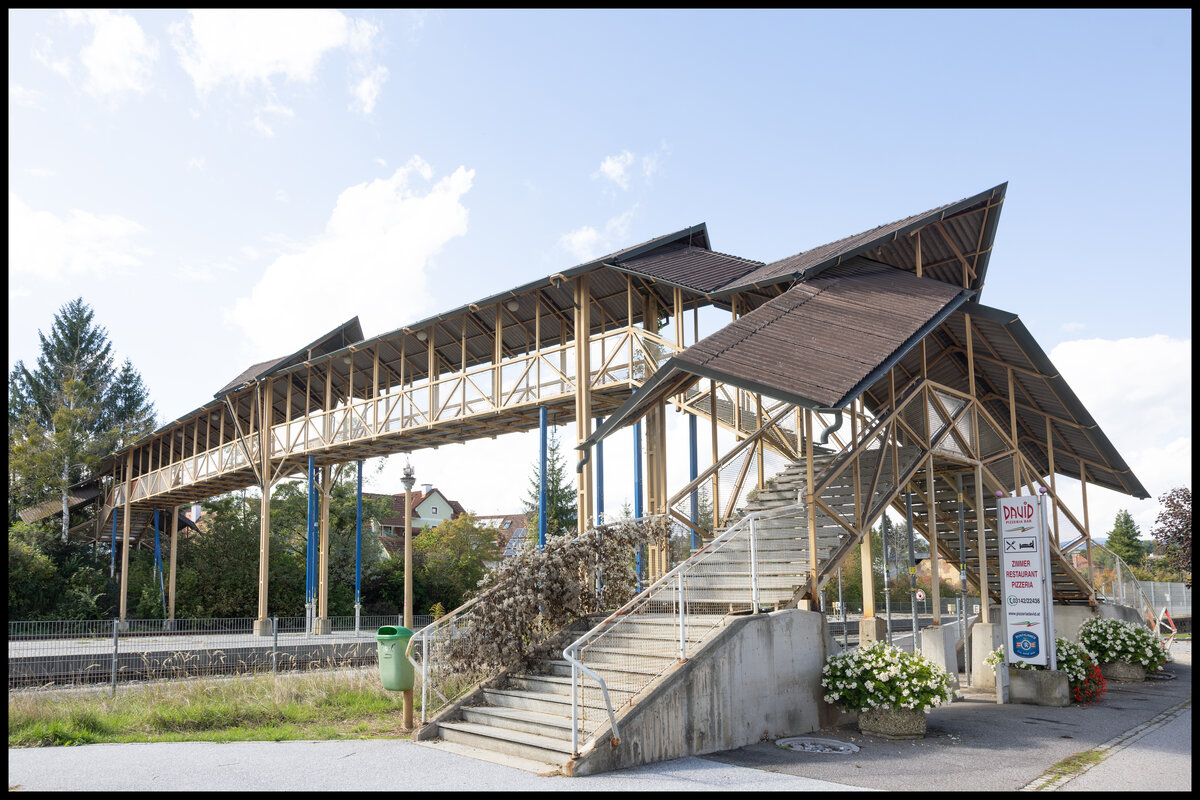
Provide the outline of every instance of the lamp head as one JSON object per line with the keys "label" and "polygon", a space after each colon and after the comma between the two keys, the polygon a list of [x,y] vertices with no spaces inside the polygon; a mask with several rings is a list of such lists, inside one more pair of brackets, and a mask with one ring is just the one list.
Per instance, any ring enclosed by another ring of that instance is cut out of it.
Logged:
{"label": "lamp head", "polygon": [[401,481],[407,491],[411,491],[415,481],[414,469],[410,463],[405,466]]}

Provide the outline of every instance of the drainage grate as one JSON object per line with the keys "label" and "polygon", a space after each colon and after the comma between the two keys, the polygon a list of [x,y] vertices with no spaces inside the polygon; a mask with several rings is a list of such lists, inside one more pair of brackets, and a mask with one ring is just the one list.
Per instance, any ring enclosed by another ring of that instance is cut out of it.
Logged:
{"label": "drainage grate", "polygon": [[790,737],[775,741],[777,746],[790,751],[835,754],[851,754],[859,751],[859,746],[837,740],[809,737]]}

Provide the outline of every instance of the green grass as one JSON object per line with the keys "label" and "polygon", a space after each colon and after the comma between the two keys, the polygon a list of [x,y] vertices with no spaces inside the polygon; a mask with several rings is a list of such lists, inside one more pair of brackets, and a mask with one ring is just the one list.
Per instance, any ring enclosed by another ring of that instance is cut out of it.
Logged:
{"label": "green grass", "polygon": [[403,728],[402,693],[383,690],[376,669],[344,669],[305,673],[266,674],[219,679],[215,678],[120,686],[115,697],[106,689],[9,693],[9,747],[54,746],[99,743],[187,741],[266,741],[362,738],[397,738],[412,732]]}
{"label": "green grass", "polygon": [[1072,776],[1101,761],[1102,757],[1100,753],[1094,750],[1088,750],[1070,756],[1058,762],[1046,771],[1045,776],[1062,777]]}

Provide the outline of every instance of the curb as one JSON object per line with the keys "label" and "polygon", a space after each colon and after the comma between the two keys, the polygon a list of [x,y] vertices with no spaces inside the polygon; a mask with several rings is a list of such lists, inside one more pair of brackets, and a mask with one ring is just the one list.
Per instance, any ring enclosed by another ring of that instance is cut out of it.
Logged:
{"label": "curb", "polygon": [[1149,720],[1099,745],[1091,751],[1099,754],[1099,760],[1075,772],[1065,774],[1048,771],[1019,789],[1019,791],[1035,791],[1054,790],[1085,773],[1102,761],[1141,738],[1152,730],[1164,725],[1179,716],[1190,706],[1192,701],[1190,697],[1157,714]]}

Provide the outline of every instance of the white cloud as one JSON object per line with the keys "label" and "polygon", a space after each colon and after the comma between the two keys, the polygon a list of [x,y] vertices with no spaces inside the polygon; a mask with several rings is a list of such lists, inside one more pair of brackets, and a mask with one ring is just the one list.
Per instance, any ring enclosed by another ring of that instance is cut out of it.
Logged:
{"label": "white cloud", "polygon": [[629,188],[629,179],[628,170],[635,158],[631,151],[626,150],[619,154],[606,157],[602,162],[597,173],[593,177],[602,176],[610,180],[625,191]]}
{"label": "white cloud", "polygon": [[1068,321],[1060,324],[1060,330],[1067,333],[1076,333],[1086,328],[1085,323],[1074,321]]}
{"label": "white cloud", "polygon": [[1148,501],[1089,486],[1088,494],[1092,533],[1101,536],[1110,529],[1117,510],[1129,509],[1144,536],[1148,536],[1158,512],[1156,498],[1177,486],[1191,486],[1191,339],[1175,339],[1161,334],[1147,337],[1113,340],[1091,339],[1062,342],[1050,352],[1050,358],[1103,431],[1152,497]]}
{"label": "white cloud", "polygon": [[357,110],[367,114],[372,113],[383,84],[388,74],[386,67],[379,65],[351,88],[356,102],[350,104],[351,110]]}
{"label": "white cloud", "polygon": [[373,160],[381,166],[386,168],[387,163],[382,157],[377,157]]}
{"label": "white cloud", "polygon": [[151,252],[136,243],[136,238],[144,230],[138,223],[114,214],[96,214],[76,209],[71,210],[64,219],[50,212],[33,210],[14,194],[9,192],[9,270],[16,273],[27,273],[54,280],[64,277],[88,275],[103,279],[113,275],[122,275],[142,264],[142,259]]}
{"label": "white cloud", "polygon": [[35,177],[52,177],[56,175],[56,171],[55,170],[40,168],[26,168],[25,172]]}
{"label": "white cloud", "polygon": [[290,202],[291,198],[289,193],[285,190],[281,188],[276,191],[275,195],[275,199],[280,202],[285,203]]}
{"label": "white cloud", "polygon": [[[432,168],[416,156],[391,176],[356,185],[342,191],[323,233],[305,244],[274,259],[248,297],[238,298],[226,317],[245,332],[257,358],[289,352],[315,336],[357,315],[368,335],[393,329],[425,312],[430,302],[427,287],[432,259],[447,242],[466,233],[468,213],[461,200],[471,187],[475,172],[462,166],[421,193],[419,183],[433,180]],[[280,326],[280,318],[291,322]]]}
{"label": "white cloud", "polygon": [[222,83],[231,82],[243,89],[255,83],[269,84],[272,77],[281,76],[287,80],[306,82],[313,80],[319,60],[328,51],[346,44],[348,33],[347,18],[337,11],[308,9],[281,11],[262,9],[202,9],[189,11],[189,21],[173,23],[170,28],[173,45],[179,55],[181,64],[193,81],[197,93],[203,96]]}
{"label": "white cloud", "polygon": [[260,117],[256,115],[252,120],[251,125],[254,130],[265,137],[274,137],[274,130]]}
{"label": "white cloud", "polygon": [[[203,97],[223,83],[233,84],[243,91],[259,86],[270,87],[275,79],[306,83],[314,80],[322,58],[327,54],[343,47],[353,56],[349,67],[352,108],[371,114],[388,73],[386,68],[372,63],[380,28],[369,20],[348,17],[335,10],[302,9],[286,10],[227,10],[205,9],[190,11],[188,21],[171,24],[170,31],[173,45],[198,94]],[[263,133],[269,127],[260,117],[254,125]]]}
{"label": "white cloud", "polygon": [[41,93],[35,90],[26,88],[14,82],[10,81],[9,86],[9,94],[10,102],[26,107],[38,110],[45,110],[40,102]]}
{"label": "white cloud", "polygon": [[182,280],[196,282],[210,282],[216,279],[218,272],[232,272],[236,270],[226,264],[205,264],[195,265],[189,264],[177,268],[177,274]]}
{"label": "white cloud", "polygon": [[626,244],[625,239],[629,236],[630,224],[637,207],[635,206],[622,214],[608,220],[602,232],[591,226],[586,225],[565,234],[560,239],[559,244],[582,263],[592,260],[598,256],[615,250]]}
{"label": "white cloud", "polygon": [[204,158],[200,157],[193,157],[188,160],[186,166],[190,169],[203,169],[204,165]]}
{"label": "white cloud", "polygon": [[48,37],[42,36],[39,42],[32,51],[32,55],[36,60],[63,77],[69,79],[72,71],[71,63],[68,58],[56,59],[52,57],[51,52],[53,48],[53,43]]}
{"label": "white cloud", "polygon": [[82,88],[94,97],[114,103],[128,93],[144,93],[149,89],[152,64],[158,59],[158,44],[149,40],[136,20],[127,14],[103,10],[67,11],[64,16],[71,25],[91,23],[94,32],[92,41],[80,51],[80,60],[87,71],[87,77]]}

